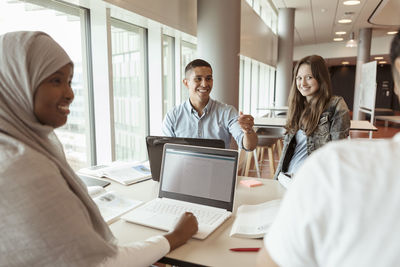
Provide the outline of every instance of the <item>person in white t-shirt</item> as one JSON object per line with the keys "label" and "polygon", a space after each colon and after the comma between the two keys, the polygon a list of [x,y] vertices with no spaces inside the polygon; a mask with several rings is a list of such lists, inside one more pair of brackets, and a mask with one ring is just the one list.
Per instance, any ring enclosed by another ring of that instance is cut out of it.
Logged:
{"label": "person in white t-shirt", "polygon": [[[285,196],[280,211],[269,232],[264,239],[265,247],[260,250],[257,259],[257,266],[287,266],[294,267],[298,266],[351,267],[357,266],[370,267],[381,267],[398,266],[400,246],[400,215],[399,211],[400,201],[400,170],[398,166],[400,162],[400,132],[391,139],[383,140],[347,140],[328,144],[311,155],[299,170],[297,177]],[[395,92],[400,97],[400,30],[392,41],[391,50],[391,60],[395,85]]]}

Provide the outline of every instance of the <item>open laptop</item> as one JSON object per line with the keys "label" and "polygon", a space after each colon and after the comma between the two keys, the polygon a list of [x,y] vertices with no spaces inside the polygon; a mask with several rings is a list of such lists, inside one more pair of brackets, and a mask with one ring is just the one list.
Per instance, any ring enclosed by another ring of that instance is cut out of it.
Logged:
{"label": "open laptop", "polygon": [[158,198],[154,199],[135,209],[121,218],[127,221],[167,231],[172,230],[183,212],[190,211],[195,215],[199,223],[199,229],[194,238],[200,239],[204,239],[231,216],[233,208],[235,188],[237,173],[238,152],[233,150],[201,147],[173,144],[165,144],[163,154],[160,185]]}
{"label": "open laptop", "polygon": [[189,138],[174,137],[158,136],[146,136],[146,143],[152,179],[159,182],[160,174],[163,148],[166,143],[182,144],[186,145],[201,146],[206,147],[225,148],[225,141],[218,139],[211,139]]}

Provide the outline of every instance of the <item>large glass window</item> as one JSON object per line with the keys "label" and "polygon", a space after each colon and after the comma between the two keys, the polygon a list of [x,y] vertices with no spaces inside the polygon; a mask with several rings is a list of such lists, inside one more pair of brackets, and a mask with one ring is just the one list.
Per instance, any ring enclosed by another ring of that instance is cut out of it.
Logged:
{"label": "large glass window", "polygon": [[146,72],[145,70],[146,60],[145,29],[131,24],[114,19],[111,19],[112,60],[113,86],[114,123],[115,135],[115,156],[116,160],[145,160],[147,157],[145,142],[145,138],[148,132],[148,118]]}
{"label": "large glass window", "polygon": [[239,107],[243,112],[252,114],[254,116],[263,116],[266,112],[264,108],[274,106],[274,93],[275,73],[275,69],[272,67],[244,56],[240,56],[240,78],[239,101]]}
{"label": "large glass window", "polygon": [[175,75],[174,68],[175,70],[174,59],[174,46],[175,46],[173,37],[164,34],[162,39],[163,45],[163,119],[166,114],[175,104]]}
{"label": "large glass window", "polygon": [[[181,43],[181,51],[182,61],[181,59],[182,80],[185,76],[185,75],[184,71],[187,64],[196,58],[197,53],[196,52],[196,46],[197,45],[183,41]],[[182,102],[189,98],[189,94],[188,90],[181,81],[181,100]]]}
{"label": "large glass window", "polygon": [[89,119],[87,57],[85,47],[86,41],[85,23],[86,11],[85,9],[53,1],[36,0],[34,1],[0,0],[0,34],[12,31],[42,31],[47,33],[63,47],[74,62],[74,76],[72,82],[72,87],[75,94],[75,98],[70,108],[71,112],[66,125],[55,130],[56,133],[64,147],[66,155],[68,161],[75,170],[85,167],[91,164],[91,151],[90,142],[91,130]]}

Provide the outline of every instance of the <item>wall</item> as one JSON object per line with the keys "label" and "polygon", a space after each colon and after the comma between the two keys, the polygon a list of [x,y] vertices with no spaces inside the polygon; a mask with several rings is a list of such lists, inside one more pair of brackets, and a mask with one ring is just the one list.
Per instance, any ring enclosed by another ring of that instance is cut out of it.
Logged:
{"label": "wall", "polygon": [[278,50],[278,37],[272,31],[263,21],[253,9],[248,5],[246,1],[242,1],[241,8],[241,35],[240,54],[246,56],[274,67],[276,66]]}
{"label": "wall", "polygon": [[354,92],[355,74],[355,66],[333,66],[329,68],[331,77],[332,87],[334,95],[338,95],[343,97],[348,106],[351,111],[353,107]]}
{"label": "wall", "polygon": [[148,18],[186,33],[195,36],[197,28],[197,0],[145,0],[105,0],[106,2]]}
{"label": "wall", "polygon": [[[105,0],[106,2],[148,18],[193,36],[197,36],[197,1],[195,0],[140,0]],[[241,33],[240,54],[272,66],[276,66],[277,56],[277,37],[252,8],[248,4],[245,0],[241,0]]]}
{"label": "wall", "polygon": [[[294,60],[298,60],[304,57],[309,55],[316,54],[321,56],[325,58],[334,58],[353,57],[357,57],[357,48],[349,48],[345,47],[345,42],[332,42],[330,43],[323,43],[315,45],[298,46],[294,48]],[[371,55],[375,55],[388,54],[389,52],[392,36],[386,36],[384,37],[378,37],[372,38],[371,47]]]}
{"label": "wall", "polygon": [[[344,98],[350,110],[352,110],[353,106],[354,93],[355,73],[355,66],[333,66],[329,68],[331,77],[333,90],[333,94],[341,96]],[[388,108],[396,110],[400,110],[399,107],[398,98],[394,95],[393,86],[393,82],[390,65],[384,64],[386,65],[378,65],[377,74],[377,85],[376,104],[376,108]]]}

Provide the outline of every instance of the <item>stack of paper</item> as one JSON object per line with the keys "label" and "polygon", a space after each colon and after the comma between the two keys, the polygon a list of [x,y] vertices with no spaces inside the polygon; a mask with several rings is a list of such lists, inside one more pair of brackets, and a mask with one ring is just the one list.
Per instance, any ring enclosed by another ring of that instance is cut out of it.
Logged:
{"label": "stack of paper", "polygon": [[235,220],[231,229],[230,236],[236,237],[255,238],[259,238],[263,237],[268,232],[269,228],[273,222],[279,210],[281,199],[274,200],[255,205],[242,205],[238,208]]}
{"label": "stack of paper", "polygon": [[122,184],[127,185],[131,184],[151,178],[151,173],[148,164],[141,162],[142,163],[132,162],[115,162],[105,165],[100,165],[82,169],[78,171],[78,173],[90,175],[98,177],[105,177],[113,180]]}

